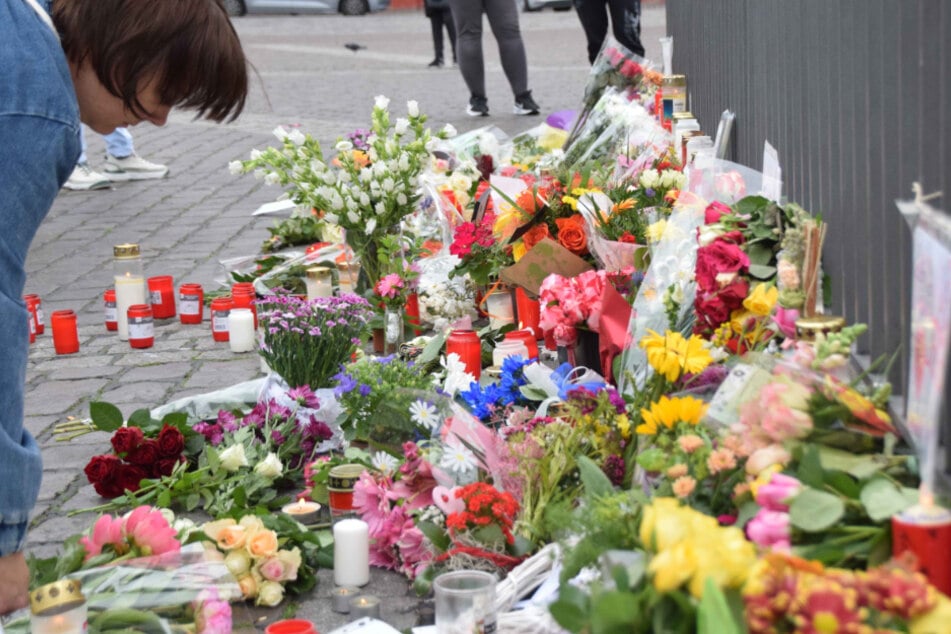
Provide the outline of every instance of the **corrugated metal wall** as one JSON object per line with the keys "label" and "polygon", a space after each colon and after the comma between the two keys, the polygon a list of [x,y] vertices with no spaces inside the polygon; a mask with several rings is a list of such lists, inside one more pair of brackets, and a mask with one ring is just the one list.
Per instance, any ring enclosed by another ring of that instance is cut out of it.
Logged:
{"label": "corrugated metal wall", "polygon": [[784,194],[830,223],[823,263],[833,282],[833,311],[846,316],[849,322],[867,322],[870,329],[859,350],[874,357],[903,350],[891,378],[899,390],[905,385],[910,292],[910,233],[894,205],[895,198],[911,198],[911,183],[919,181],[926,192],[943,191],[945,196],[932,202],[936,208],[951,209],[951,119],[949,47],[951,36],[951,3],[946,0],[667,0],[667,29],[674,38],[674,72],[687,74],[692,111],[711,136],[724,108],[737,113],[731,160],[760,169],[764,139],[777,147],[783,168]]}

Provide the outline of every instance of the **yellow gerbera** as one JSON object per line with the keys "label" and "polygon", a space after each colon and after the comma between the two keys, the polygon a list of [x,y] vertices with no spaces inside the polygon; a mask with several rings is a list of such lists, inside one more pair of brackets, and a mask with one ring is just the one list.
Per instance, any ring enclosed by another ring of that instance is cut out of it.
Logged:
{"label": "yellow gerbera", "polygon": [[701,372],[712,362],[712,358],[704,344],[704,340],[696,335],[692,335],[689,339],[685,339],[681,334],[673,331],[667,331],[663,336],[649,329],[649,336],[642,338],[640,345],[646,352],[648,361],[655,371],[663,375],[668,381],[673,382],[680,378],[684,373],[697,374]]}
{"label": "yellow gerbera", "polygon": [[671,398],[664,396],[652,404],[649,409],[640,409],[643,423],[636,428],[637,434],[654,435],[661,429],[672,429],[680,423],[696,426],[705,415],[708,405],[701,400],[690,396]]}

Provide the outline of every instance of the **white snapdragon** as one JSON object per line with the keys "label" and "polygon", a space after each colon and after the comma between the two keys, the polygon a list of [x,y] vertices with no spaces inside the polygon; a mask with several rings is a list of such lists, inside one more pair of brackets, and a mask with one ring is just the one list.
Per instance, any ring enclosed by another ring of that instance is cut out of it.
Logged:
{"label": "white snapdragon", "polygon": [[265,175],[264,179],[265,185],[275,185],[280,183],[280,175],[276,173],[270,172]]}
{"label": "white snapdragon", "polygon": [[394,128],[394,133],[400,136],[406,133],[409,128],[409,120],[401,117],[402,118],[397,118]]}
{"label": "white snapdragon", "polygon": [[386,177],[383,181],[381,185],[382,189],[387,192],[393,192],[395,185],[395,181],[390,177]]}
{"label": "white snapdragon", "polygon": [[448,138],[452,138],[457,135],[457,131],[453,125],[447,123],[442,129],[442,133]]}
{"label": "white snapdragon", "polygon": [[288,139],[294,144],[299,146],[304,144],[306,140],[305,136],[300,130],[295,128],[288,135]]}
{"label": "white snapdragon", "polygon": [[228,163],[228,168],[231,175],[237,175],[243,173],[243,165],[241,161],[236,160]]}
{"label": "white snapdragon", "polygon": [[260,158],[262,154],[261,150],[256,149],[252,149],[250,153],[250,159],[252,160],[256,160]]}
{"label": "white snapdragon", "polygon": [[410,158],[408,153],[402,153],[398,161],[398,167],[399,171],[404,172],[409,170],[410,164]]}
{"label": "white snapdragon", "polygon": [[404,206],[408,203],[408,199],[405,193],[401,192],[399,193],[398,193],[396,198],[397,202],[400,206]]}
{"label": "white snapdragon", "polygon": [[360,220],[359,214],[352,210],[347,212],[347,218],[350,223],[354,225],[358,224]]}
{"label": "white snapdragon", "polygon": [[375,97],[375,107],[381,109],[387,109],[390,102],[389,98],[383,95],[379,95]]}
{"label": "white snapdragon", "polygon": [[288,138],[288,132],[283,126],[279,126],[273,130],[272,133],[278,140],[282,142]]}
{"label": "white snapdragon", "polygon": [[379,215],[383,215],[386,211],[385,204],[381,201],[379,202],[378,202],[374,205],[374,209],[378,216]]}
{"label": "white snapdragon", "polygon": [[409,100],[411,101],[407,101],[407,110],[408,116],[413,117],[418,117],[420,113],[419,109],[418,102],[414,100]]}
{"label": "white snapdragon", "polygon": [[369,196],[365,191],[361,191],[359,195],[359,201],[360,205],[365,207],[369,206],[371,202]]}

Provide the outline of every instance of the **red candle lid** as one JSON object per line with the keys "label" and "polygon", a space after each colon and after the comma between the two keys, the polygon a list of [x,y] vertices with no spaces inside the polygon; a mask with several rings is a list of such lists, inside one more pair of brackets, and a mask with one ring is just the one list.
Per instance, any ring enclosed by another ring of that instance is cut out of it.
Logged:
{"label": "red candle lid", "polygon": [[299,619],[289,619],[273,623],[267,626],[265,630],[265,634],[318,634],[312,623],[308,621]]}

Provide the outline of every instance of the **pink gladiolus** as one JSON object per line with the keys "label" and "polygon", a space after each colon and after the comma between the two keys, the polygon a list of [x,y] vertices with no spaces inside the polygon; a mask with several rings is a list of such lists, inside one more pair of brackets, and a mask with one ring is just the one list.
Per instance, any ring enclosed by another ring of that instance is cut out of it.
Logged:
{"label": "pink gladiolus", "polygon": [[121,518],[114,518],[108,515],[103,515],[95,522],[90,536],[83,536],[80,541],[87,553],[85,559],[101,554],[104,546],[112,545],[114,549],[121,552],[125,547],[123,531],[123,522]]}
{"label": "pink gladiolus", "polygon": [[754,518],[747,524],[746,529],[749,539],[758,545],[770,548],[788,549],[790,545],[790,519],[788,513],[770,510],[765,508],[760,510]]}
{"label": "pink gladiolus", "polygon": [[802,485],[796,478],[779,473],[775,473],[769,482],[758,487],[756,495],[756,503],[769,510],[786,512],[789,508],[787,502],[799,492]]}

